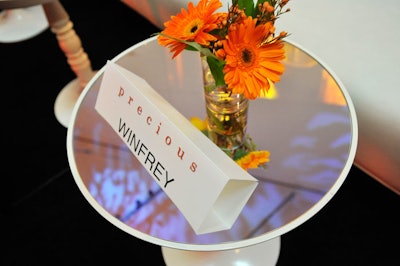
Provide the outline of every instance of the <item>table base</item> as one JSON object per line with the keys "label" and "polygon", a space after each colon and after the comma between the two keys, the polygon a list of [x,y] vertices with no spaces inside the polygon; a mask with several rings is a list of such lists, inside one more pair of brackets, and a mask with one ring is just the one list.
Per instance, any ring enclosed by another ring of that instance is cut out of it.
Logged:
{"label": "table base", "polygon": [[213,251],[191,251],[175,249],[166,247],[162,247],[162,252],[164,260],[167,266],[202,266],[225,265],[235,265],[258,266],[262,265],[265,266],[269,266],[276,265],[279,257],[280,249],[280,237],[275,238],[255,245],[231,250]]}

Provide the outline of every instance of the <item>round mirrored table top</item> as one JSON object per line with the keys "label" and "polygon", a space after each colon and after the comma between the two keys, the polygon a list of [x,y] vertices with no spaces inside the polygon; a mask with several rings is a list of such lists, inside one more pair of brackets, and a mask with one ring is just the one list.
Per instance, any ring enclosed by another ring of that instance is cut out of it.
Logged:
{"label": "round mirrored table top", "polygon": [[[357,143],[357,120],[352,102],[342,83],[329,68],[308,51],[291,42],[286,42],[285,72],[279,81],[266,97],[251,101],[249,109],[248,133],[260,149],[268,149],[272,154],[266,169],[256,169],[248,171],[260,182],[230,230],[197,235],[177,208],[131,152],[118,135],[97,112],[94,107],[104,71],[104,66],[87,85],[76,103],[68,128],[67,149],[71,170],[79,188],[89,203],[105,218],[114,225],[137,238],[162,246],[188,250],[220,250],[238,248],[270,240],[287,232],[305,222],[322,208],[335,194],[345,179],[354,159]],[[186,51],[172,60],[168,49],[159,46],[156,39],[152,37],[129,48],[110,61],[112,61],[145,79],[149,84],[187,118],[194,116],[205,117],[205,110],[199,54]]]}

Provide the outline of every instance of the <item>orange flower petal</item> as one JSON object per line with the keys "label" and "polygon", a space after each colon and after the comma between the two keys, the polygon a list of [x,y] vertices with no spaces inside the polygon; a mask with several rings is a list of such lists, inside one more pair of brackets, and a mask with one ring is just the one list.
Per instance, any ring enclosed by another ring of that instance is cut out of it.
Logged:
{"label": "orange flower petal", "polygon": [[264,36],[268,35],[271,28],[270,24],[263,24],[256,27],[256,20],[249,17],[239,25],[235,31],[229,32],[227,38],[224,42],[224,50],[226,54],[225,59],[226,63],[223,70],[225,75],[225,81],[229,88],[235,93],[243,93],[246,98],[254,99],[260,96],[262,90],[268,90],[269,86],[269,79],[273,82],[279,81],[281,76],[284,71],[284,65],[279,61],[285,58],[283,43],[279,41],[272,43],[265,44],[260,46]]}
{"label": "orange flower petal", "polygon": [[[161,33],[166,36],[159,35],[158,40],[159,44],[166,47],[169,47],[171,52],[174,52],[173,57],[175,57],[179,54],[186,48],[186,45],[178,40],[189,41],[194,41],[202,45],[207,46],[211,41],[215,41],[216,37],[208,33],[209,32],[218,27],[217,23],[220,18],[220,14],[214,14],[215,11],[222,6],[221,2],[218,0],[200,0],[196,7],[192,2],[189,2],[187,11],[182,8],[180,13],[175,16],[171,16],[171,20],[164,23],[165,28]],[[167,37],[175,38],[174,40]]]}

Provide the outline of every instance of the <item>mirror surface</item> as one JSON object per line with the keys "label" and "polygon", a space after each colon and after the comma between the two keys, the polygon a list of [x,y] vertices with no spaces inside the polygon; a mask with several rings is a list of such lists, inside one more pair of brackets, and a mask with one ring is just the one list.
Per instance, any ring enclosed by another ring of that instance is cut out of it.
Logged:
{"label": "mirror surface", "polygon": [[[243,241],[257,242],[270,239],[291,229],[305,221],[326,204],[343,182],[353,161],[356,135],[355,116],[351,109],[351,103],[333,75],[319,62],[303,50],[290,43],[285,43],[287,57],[284,62],[286,70],[267,98],[258,99],[250,102],[248,132],[260,149],[271,151],[271,159],[266,169],[257,169],[249,172],[260,181],[258,186],[231,229],[197,236],[179,211],[119,137],[94,108],[101,80],[103,69],[88,83],[77,104],[69,127],[68,148],[70,163],[76,182],[87,199],[105,218],[122,229],[138,237],[157,244],[184,247],[195,245],[222,246],[227,243],[232,247]],[[186,51],[173,60],[168,50],[158,45],[153,37],[128,49],[112,60],[119,65],[142,77],[157,91],[188,119],[193,116],[205,117],[205,113],[199,57],[197,53]]]}

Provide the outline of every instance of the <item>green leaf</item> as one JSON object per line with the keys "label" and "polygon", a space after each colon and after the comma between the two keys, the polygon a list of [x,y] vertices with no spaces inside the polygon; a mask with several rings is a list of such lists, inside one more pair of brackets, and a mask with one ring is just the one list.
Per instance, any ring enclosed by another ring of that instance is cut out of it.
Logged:
{"label": "green leaf", "polygon": [[190,42],[182,40],[166,35],[162,33],[159,33],[159,35],[163,36],[170,39],[183,43],[184,43],[190,47],[185,48],[188,50],[197,51],[198,51],[208,57],[212,57],[219,60],[210,50],[209,48],[202,47],[201,45],[196,42]]}
{"label": "green leaf", "polygon": [[239,8],[244,10],[246,15],[248,16],[252,16],[254,12],[255,7],[254,6],[253,0],[238,0],[238,4]]}
{"label": "green leaf", "polygon": [[192,51],[197,51],[197,49],[195,49],[195,48],[191,46],[187,46],[185,49],[185,50]]}
{"label": "green leaf", "polygon": [[237,160],[247,155],[249,152],[243,149],[239,149],[241,148],[238,149],[235,151],[233,159],[236,161]]}
{"label": "green leaf", "polygon": [[225,62],[216,57],[211,57],[207,56],[207,62],[211,72],[214,78],[216,87],[217,86],[221,86],[225,85],[225,83],[223,69]]}

